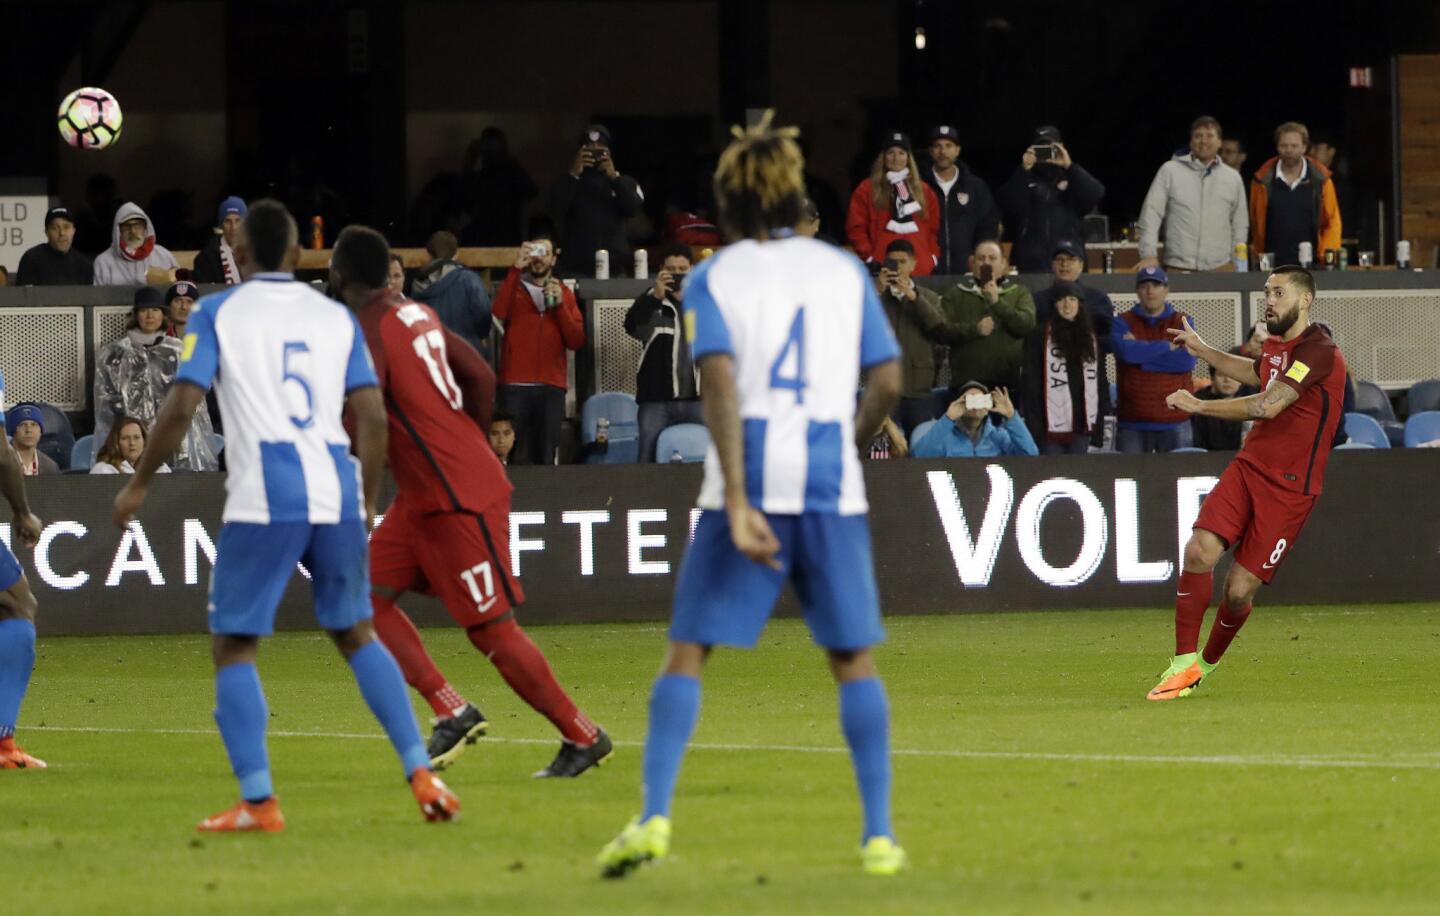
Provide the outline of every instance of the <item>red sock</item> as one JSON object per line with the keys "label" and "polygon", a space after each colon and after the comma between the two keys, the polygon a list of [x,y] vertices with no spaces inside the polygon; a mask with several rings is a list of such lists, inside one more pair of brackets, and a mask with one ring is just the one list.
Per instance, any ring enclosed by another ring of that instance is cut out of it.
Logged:
{"label": "red sock", "polygon": [[593,743],[599,730],[575,705],[558,683],[550,666],[541,651],[512,618],[489,625],[472,627],[466,631],[475,647],[491,661],[512,690],[542,715],[551,721],[565,739],[583,746]]}
{"label": "red sock", "polygon": [[396,660],[408,684],[422,694],[437,716],[444,718],[452,716],[468,702],[452,688],[430,658],[411,619],[393,602],[372,592],[373,623],[378,636]]}
{"label": "red sock", "polygon": [[1194,573],[1183,570],[1178,581],[1175,616],[1176,646],[1175,652],[1176,656],[1196,652],[1201,626],[1212,595],[1212,572]]}
{"label": "red sock", "polygon": [[1203,652],[1204,660],[1211,665],[1216,664],[1226,651],[1250,615],[1252,607],[1247,605],[1241,608],[1231,609],[1226,601],[1222,601],[1217,617],[1213,625]]}

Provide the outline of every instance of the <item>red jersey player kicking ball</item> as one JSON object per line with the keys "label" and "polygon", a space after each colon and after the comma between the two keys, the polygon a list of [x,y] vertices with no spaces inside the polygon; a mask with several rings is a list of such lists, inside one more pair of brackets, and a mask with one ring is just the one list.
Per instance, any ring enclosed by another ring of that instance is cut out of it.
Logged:
{"label": "red jersey player kicking ball", "polygon": [[[1268,276],[1265,286],[1265,323],[1270,333],[1257,360],[1231,355],[1207,345],[1193,328],[1169,331],[1174,344],[1208,363],[1218,372],[1261,390],[1251,397],[1205,401],[1182,389],[1167,396],[1167,404],[1190,413],[1255,423],[1240,450],[1204,502],[1185,550],[1175,604],[1176,649],[1170,666],[1146,699],[1160,701],[1188,696],[1208,678],[1250,614],[1253,599],[1261,584],[1268,584],[1291,551],[1317,501],[1336,429],[1342,420],[1346,366],[1340,350],[1325,329],[1309,320],[1317,289],[1310,271],[1285,265]],[[1203,651],[1197,654],[1199,632],[1212,595],[1212,571],[1225,550],[1235,548],[1234,563],[1226,580],[1218,613]]]}
{"label": "red jersey player kicking ball", "polygon": [[606,760],[613,751],[609,737],[575,706],[556,679],[545,657],[516,621],[515,610],[525,599],[520,585],[509,573],[508,520],[512,487],[486,436],[496,391],[494,373],[473,348],[444,328],[433,310],[386,289],[390,250],[383,236],[368,227],[351,226],[336,241],[331,267],[331,286],[357,314],[375,365],[389,416],[388,461],[399,491],[371,540],[370,566],[375,629],[399,663],[407,681],[425,697],[438,717],[427,749],[437,770],[452,764],[489,726],[482,713],[453,689],[428,655],[411,620],[395,603],[405,591],[434,594],[517,694],[554,724],[564,740],[557,756],[536,777],[573,777]]}

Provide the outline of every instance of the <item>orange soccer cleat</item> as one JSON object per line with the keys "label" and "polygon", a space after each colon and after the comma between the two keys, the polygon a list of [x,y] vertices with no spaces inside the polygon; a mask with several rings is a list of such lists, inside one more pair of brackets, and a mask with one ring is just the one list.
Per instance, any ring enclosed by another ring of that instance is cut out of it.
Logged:
{"label": "orange soccer cleat", "polygon": [[1165,701],[1189,696],[1202,682],[1204,674],[1192,655],[1174,661],[1164,674],[1161,680],[1146,696],[1147,700],[1156,701]]}
{"label": "orange soccer cleat", "polygon": [[223,812],[207,818],[198,825],[197,829],[203,832],[239,832],[252,831],[279,832],[283,830],[285,825],[284,817],[278,806],[278,798],[272,797],[261,803],[255,804],[242,800]]}
{"label": "orange soccer cleat", "polygon": [[446,786],[444,782],[429,769],[420,769],[415,771],[410,780],[412,790],[427,821],[447,821],[457,819],[460,813],[461,803],[457,795]]}
{"label": "orange soccer cleat", "polygon": [[30,755],[10,739],[0,741],[0,770],[11,769],[41,769],[48,768],[46,762]]}

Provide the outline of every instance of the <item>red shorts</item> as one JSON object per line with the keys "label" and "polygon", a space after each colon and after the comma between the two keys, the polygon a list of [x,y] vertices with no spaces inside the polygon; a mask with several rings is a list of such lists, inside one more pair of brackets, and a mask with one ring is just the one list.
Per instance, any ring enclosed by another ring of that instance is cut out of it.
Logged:
{"label": "red shorts", "polygon": [[1235,548],[1235,562],[1268,584],[1293,547],[1318,498],[1281,487],[1244,461],[1235,460],[1227,467],[1216,486],[1205,499],[1194,527],[1211,531]]}
{"label": "red shorts", "polygon": [[509,498],[503,499],[481,513],[445,512],[424,514],[409,510],[398,496],[372,535],[370,546],[370,572],[372,584],[402,591],[413,591],[438,597],[455,620],[464,628],[495,620],[525,602],[521,585],[511,577],[508,537]]}

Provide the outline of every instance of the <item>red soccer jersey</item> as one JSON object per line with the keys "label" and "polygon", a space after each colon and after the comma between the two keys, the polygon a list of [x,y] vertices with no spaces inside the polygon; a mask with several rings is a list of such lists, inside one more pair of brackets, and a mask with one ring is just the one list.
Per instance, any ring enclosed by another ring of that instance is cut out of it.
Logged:
{"label": "red soccer jersey", "polygon": [[488,392],[483,387],[458,383],[453,369],[460,347],[489,374],[488,367],[459,338],[445,330],[434,310],[393,293],[380,292],[357,313],[386,399],[389,422],[388,461],[401,495],[412,509],[422,512],[455,511],[480,512],[511,493],[512,487],[483,430],[473,415],[488,417],[493,404],[465,404],[465,390],[468,386],[471,396],[493,398],[493,373]]}
{"label": "red soccer jersey", "polygon": [[1342,422],[1347,367],[1335,341],[1320,327],[1313,325],[1289,343],[1274,335],[1266,340],[1255,366],[1263,390],[1276,383],[1286,384],[1299,393],[1299,399],[1273,419],[1257,421],[1236,459],[1249,462],[1286,489],[1308,495],[1318,495],[1337,427]]}

